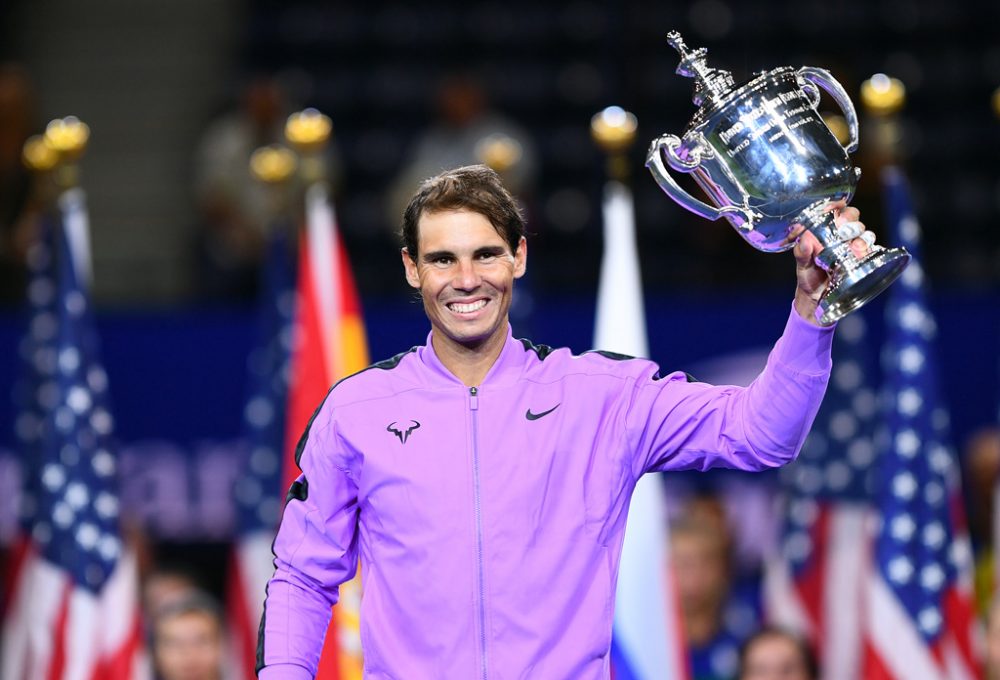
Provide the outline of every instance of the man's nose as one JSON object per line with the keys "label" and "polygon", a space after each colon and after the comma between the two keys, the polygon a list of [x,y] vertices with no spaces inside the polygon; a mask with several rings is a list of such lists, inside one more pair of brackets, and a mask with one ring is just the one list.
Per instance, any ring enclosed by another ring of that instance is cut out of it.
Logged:
{"label": "man's nose", "polygon": [[480,282],[480,276],[474,262],[470,260],[460,260],[457,267],[456,274],[453,284],[455,288],[463,290],[471,290],[477,288]]}

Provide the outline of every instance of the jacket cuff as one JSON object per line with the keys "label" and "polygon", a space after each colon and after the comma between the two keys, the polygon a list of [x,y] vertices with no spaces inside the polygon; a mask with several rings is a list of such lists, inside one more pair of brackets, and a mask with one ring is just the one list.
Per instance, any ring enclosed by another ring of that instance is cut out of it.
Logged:
{"label": "jacket cuff", "polygon": [[794,302],[782,336],[775,347],[772,359],[789,369],[800,374],[820,376],[828,375],[832,368],[831,348],[836,324],[828,327],[817,327],[804,319],[795,311]]}
{"label": "jacket cuff", "polygon": [[258,680],[313,680],[313,675],[310,671],[303,667],[295,664],[272,664],[261,669],[258,674]]}

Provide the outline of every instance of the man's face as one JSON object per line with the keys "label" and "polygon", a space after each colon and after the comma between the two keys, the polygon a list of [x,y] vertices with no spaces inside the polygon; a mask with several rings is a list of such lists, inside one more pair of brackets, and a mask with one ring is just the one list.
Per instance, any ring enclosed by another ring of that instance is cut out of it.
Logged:
{"label": "man's face", "polygon": [[744,668],[739,680],[810,680],[809,671],[801,652],[793,641],[782,635],[765,635],[753,643],[746,653]]}
{"label": "man's face", "polygon": [[222,640],[218,624],[212,616],[201,612],[191,612],[168,617],[157,622],[155,626],[154,646],[155,662],[161,677],[165,680],[219,680],[221,674]]}
{"label": "man's face", "polygon": [[728,572],[724,547],[720,539],[703,532],[685,531],[671,534],[671,556],[677,589],[681,604],[687,614],[694,615],[706,612],[718,612],[728,591]]}
{"label": "man's face", "polygon": [[439,340],[468,348],[474,348],[504,332],[512,296],[513,280],[524,274],[526,261],[526,241],[522,238],[515,253],[511,253],[509,246],[485,216],[465,210],[424,213],[418,221],[418,253],[415,262],[404,249],[402,257],[408,283],[420,291],[426,313]]}

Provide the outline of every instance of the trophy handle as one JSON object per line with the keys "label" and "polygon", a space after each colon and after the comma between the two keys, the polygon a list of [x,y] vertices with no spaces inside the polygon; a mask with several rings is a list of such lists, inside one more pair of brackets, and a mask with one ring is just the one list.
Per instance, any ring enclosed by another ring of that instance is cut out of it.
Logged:
{"label": "trophy handle", "polygon": [[653,140],[648,151],[645,165],[650,170],[661,189],[677,203],[693,213],[710,220],[715,220],[727,215],[738,215],[744,222],[739,229],[752,230],[755,222],[755,214],[746,209],[738,206],[727,206],[716,208],[695,198],[677,184],[663,160],[662,151],[666,150],[672,165],[679,166],[681,171],[690,172],[700,165],[700,153],[694,152],[692,160],[686,160],[679,157],[676,152],[682,141],[677,136],[667,134]]}
{"label": "trophy handle", "polygon": [[827,70],[813,67],[802,67],[797,72],[800,77],[826,91],[837,103],[843,112],[848,125],[850,138],[845,150],[850,153],[858,149],[859,133],[858,120],[854,106],[849,96],[842,86]]}

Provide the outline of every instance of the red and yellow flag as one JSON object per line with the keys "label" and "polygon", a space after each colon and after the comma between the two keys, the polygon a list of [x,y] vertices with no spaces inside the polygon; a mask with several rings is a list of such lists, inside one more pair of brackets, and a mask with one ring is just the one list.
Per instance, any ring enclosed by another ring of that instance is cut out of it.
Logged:
{"label": "red and yellow flag", "polygon": [[[309,189],[306,199],[306,229],[300,241],[299,268],[286,428],[283,488],[288,488],[300,472],[294,460],[296,446],[312,415],[331,387],[339,380],[363,369],[369,364],[367,345],[359,300],[348,259],[325,188],[318,184]],[[317,680],[362,680],[362,670],[359,619],[361,585],[360,570],[356,578],[340,587],[340,602],[335,606],[321,657]]]}

